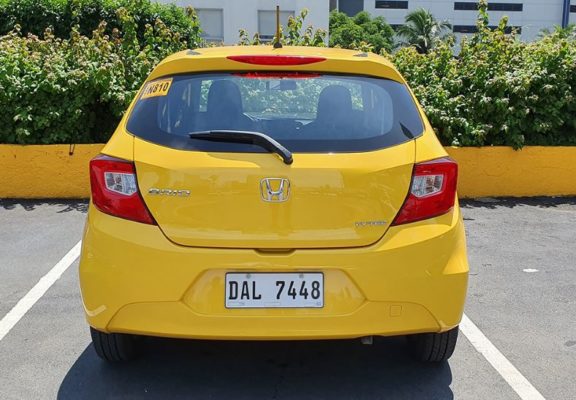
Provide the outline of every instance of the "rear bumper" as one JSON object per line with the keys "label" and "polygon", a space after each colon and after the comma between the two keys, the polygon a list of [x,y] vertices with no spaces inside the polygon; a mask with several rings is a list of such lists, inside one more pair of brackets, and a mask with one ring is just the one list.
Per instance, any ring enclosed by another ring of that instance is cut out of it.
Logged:
{"label": "rear bumper", "polygon": [[[85,231],[80,266],[80,283],[88,323],[96,329],[106,332],[119,332],[158,336],[209,339],[306,339],[351,338],[372,335],[391,335],[445,331],[458,325],[462,315],[467,287],[468,269],[463,226],[458,208],[442,217],[390,229],[381,241],[369,247],[342,249],[297,250],[287,253],[267,253],[246,249],[215,249],[184,247],[168,241],[158,227],[140,224],[105,215],[91,206]],[[325,279],[325,307],[321,309],[225,309],[224,304],[224,273],[233,271],[283,272],[302,271],[323,271]]]}

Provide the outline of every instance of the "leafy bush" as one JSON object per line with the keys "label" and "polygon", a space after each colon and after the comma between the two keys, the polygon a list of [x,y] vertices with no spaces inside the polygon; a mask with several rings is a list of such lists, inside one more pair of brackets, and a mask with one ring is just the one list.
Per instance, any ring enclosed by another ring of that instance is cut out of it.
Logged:
{"label": "leafy bush", "polygon": [[40,143],[77,143],[106,141],[116,126],[140,85],[158,62],[172,53],[186,48],[187,44],[178,33],[171,30],[158,18],[153,25],[146,24],[140,45],[135,18],[127,9],[121,7],[116,11],[121,30],[115,29],[107,36],[107,24],[102,21],[90,38],[84,36],[74,27],[68,39],[57,38],[49,27],[41,39],[34,35],[22,36],[19,27],[13,32],[0,38],[0,142],[25,144]]}
{"label": "leafy bush", "polygon": [[158,18],[169,26],[171,31],[179,34],[182,40],[187,42],[190,47],[195,47],[199,44],[200,32],[198,21],[191,7],[184,10],[174,4],[164,5],[148,0],[0,0],[0,35],[4,35],[13,30],[18,24],[23,35],[30,33],[37,36],[41,36],[47,28],[51,28],[53,35],[57,38],[68,39],[72,28],[76,27],[81,35],[90,36],[94,30],[98,28],[101,21],[106,21],[105,33],[110,35],[116,29],[121,29],[123,24],[116,10],[123,8],[132,16],[136,25],[137,38],[142,44],[147,25],[153,25]]}
{"label": "leafy bush", "polygon": [[532,43],[519,42],[514,35],[505,34],[507,20],[503,19],[496,30],[489,30],[485,4],[480,10],[477,34],[462,41],[460,53],[455,58],[449,41],[442,43],[427,55],[418,54],[414,48],[403,48],[393,56],[393,61],[410,84],[444,145],[474,146],[491,145],[504,145],[519,148],[525,145],[576,145],[576,40],[559,33],[554,33]]}
{"label": "leafy bush", "polygon": [[[303,9],[300,14],[294,17],[290,16],[287,25],[287,31],[283,32],[281,26],[280,35],[280,42],[282,45],[297,46],[309,46],[324,47],[327,32],[321,29],[314,29],[314,27],[310,25],[303,30],[304,22],[308,13],[308,9]],[[255,34],[251,40],[246,30],[241,29],[239,33],[239,45],[259,45],[264,44],[260,38],[259,32]],[[276,33],[271,42],[274,43],[277,41]]]}
{"label": "leafy bush", "polygon": [[338,47],[350,49],[357,49],[365,51],[374,51],[375,53],[388,52],[392,51],[393,43],[394,31],[383,17],[376,17],[372,18],[368,12],[361,12],[352,18],[343,13],[335,10],[330,13],[329,23],[330,35],[330,39],[329,43],[330,47]]}

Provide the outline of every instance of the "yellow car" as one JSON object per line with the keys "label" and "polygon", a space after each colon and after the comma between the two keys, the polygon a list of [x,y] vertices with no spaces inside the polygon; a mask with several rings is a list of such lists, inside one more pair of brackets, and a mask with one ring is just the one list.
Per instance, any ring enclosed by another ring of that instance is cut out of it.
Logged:
{"label": "yellow car", "polygon": [[409,347],[418,359],[436,362],[450,358],[455,347],[467,289],[468,269],[464,229],[456,192],[457,166],[439,143],[422,109],[399,72],[383,57],[354,51],[328,48],[255,46],[251,47],[223,47],[180,52],[162,61],[149,76],[102,153],[90,162],[91,198],[80,261],[80,281],[84,307],[96,353],[107,361],[128,360],[137,353],[137,336],[227,340],[298,340],[360,338],[368,344],[373,336],[407,335]]}

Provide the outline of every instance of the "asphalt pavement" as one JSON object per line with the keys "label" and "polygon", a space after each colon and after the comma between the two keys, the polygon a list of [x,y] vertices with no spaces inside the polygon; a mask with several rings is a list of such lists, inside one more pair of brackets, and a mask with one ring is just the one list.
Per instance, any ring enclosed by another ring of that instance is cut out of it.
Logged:
{"label": "asphalt pavement", "polygon": [[[455,354],[448,363],[432,366],[414,362],[406,355],[403,338],[380,338],[370,347],[356,340],[304,342],[224,342],[147,339],[145,355],[133,363],[112,365],[101,362],[94,353],[83,314],[78,284],[77,259],[0,341],[0,399],[401,399],[516,399],[521,398],[504,377],[465,335],[461,334]],[[462,207],[466,224],[471,272],[466,314],[486,337],[545,399],[576,400],[576,198],[486,199],[463,202]],[[87,207],[85,202],[48,200],[44,201],[0,200],[0,319],[4,318],[41,278],[47,274],[81,238]]]}

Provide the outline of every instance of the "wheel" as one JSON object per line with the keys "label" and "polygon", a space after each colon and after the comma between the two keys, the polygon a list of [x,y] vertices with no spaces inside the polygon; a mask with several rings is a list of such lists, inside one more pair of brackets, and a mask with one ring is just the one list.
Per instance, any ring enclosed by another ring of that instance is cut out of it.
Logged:
{"label": "wheel", "polygon": [[133,335],[113,333],[107,334],[90,327],[90,331],[93,345],[96,352],[99,357],[104,360],[110,362],[128,361],[133,359],[138,355],[136,339]]}
{"label": "wheel", "polygon": [[457,341],[459,328],[457,327],[442,333],[429,333],[410,335],[407,336],[409,346],[412,354],[417,360],[427,362],[443,362],[448,360],[453,354]]}

